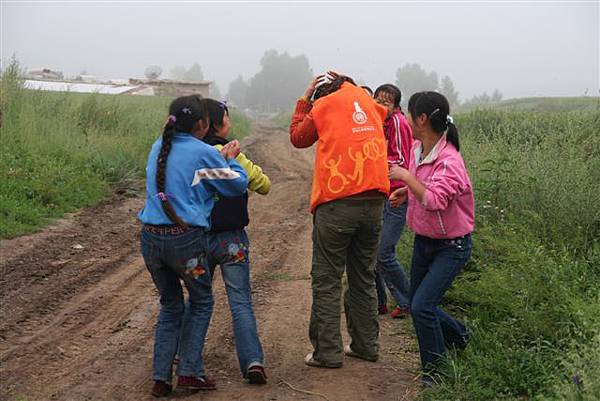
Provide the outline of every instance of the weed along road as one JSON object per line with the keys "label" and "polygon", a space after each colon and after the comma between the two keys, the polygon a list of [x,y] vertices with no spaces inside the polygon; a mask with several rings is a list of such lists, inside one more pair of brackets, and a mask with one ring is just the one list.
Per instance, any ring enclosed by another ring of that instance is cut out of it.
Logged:
{"label": "weed along road", "polygon": [[[150,400],[152,353],[155,320],[158,312],[158,297],[139,252],[139,225],[135,216],[144,203],[142,197],[125,197],[116,194],[94,207],[81,211],[36,234],[3,241],[0,246],[0,265],[3,273],[0,279],[1,306],[0,335],[0,400],[28,401],[39,400]],[[215,279],[215,307],[205,350],[206,371],[217,379],[219,390],[208,393],[173,393],[175,399],[230,400],[411,400],[418,394],[419,382],[415,377],[418,364],[418,353],[409,321],[392,321],[388,316],[381,319],[381,361],[373,363],[347,358],[342,369],[324,370],[305,366],[302,359],[311,349],[307,335],[311,301],[310,273],[312,224],[308,206],[312,173],[312,151],[294,149],[289,142],[287,132],[268,123],[259,123],[242,143],[242,151],[263,168],[274,184],[268,196],[251,196],[249,228],[254,301],[261,338],[264,346],[269,383],[265,386],[250,386],[244,382],[237,367],[230,314],[220,274]]]}

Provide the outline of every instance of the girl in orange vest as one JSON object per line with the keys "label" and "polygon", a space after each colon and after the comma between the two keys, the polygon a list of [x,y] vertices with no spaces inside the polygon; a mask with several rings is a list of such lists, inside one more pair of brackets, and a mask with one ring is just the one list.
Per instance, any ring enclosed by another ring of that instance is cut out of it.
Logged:
{"label": "girl in orange vest", "polygon": [[[313,299],[309,335],[314,350],[305,357],[305,363],[310,366],[334,368],[342,366],[344,354],[374,362],[378,359],[378,340],[377,301],[373,266],[375,262],[384,202],[390,189],[383,124],[387,110],[375,102],[364,89],[356,86],[351,78],[334,74],[316,78],[308,87],[303,97],[298,100],[290,128],[290,138],[293,145],[299,148],[309,147],[317,143],[311,199],[311,211],[314,215],[312,277]],[[340,332],[340,315],[341,279],[345,269],[348,277],[348,287],[344,296],[345,312],[351,343],[344,348]]]}

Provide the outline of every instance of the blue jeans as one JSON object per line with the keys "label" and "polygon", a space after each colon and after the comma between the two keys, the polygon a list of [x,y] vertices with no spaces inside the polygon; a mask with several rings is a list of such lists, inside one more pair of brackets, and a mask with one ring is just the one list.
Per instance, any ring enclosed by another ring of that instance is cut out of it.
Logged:
{"label": "blue jeans", "polygon": [[[172,363],[174,357],[179,347],[180,361],[177,368],[177,376],[204,376],[204,368],[202,355],[206,335],[213,309],[212,282],[206,259],[207,237],[203,228],[192,228],[188,231],[179,235],[151,233],[142,228],[141,239],[141,251],[148,270],[160,295],[160,310],[156,326],[153,363],[153,379],[170,382],[172,378]],[[189,292],[189,313],[184,314],[185,306],[182,288],[181,279]]]}
{"label": "blue jeans", "polygon": [[469,235],[451,240],[437,240],[417,235],[415,236],[410,283],[410,311],[418,340],[423,371],[428,372],[435,370],[437,363],[445,353],[448,346],[464,347],[468,338],[468,333],[464,324],[455,319],[445,312],[438,306],[454,279],[471,256],[472,245],[470,233]]}
{"label": "blue jeans", "polygon": [[209,248],[208,265],[211,271],[212,278],[216,265],[220,265],[221,271],[227,294],[233,322],[236,351],[241,371],[245,378],[248,368],[254,365],[263,365],[264,360],[262,347],[258,335],[256,321],[252,305],[250,277],[249,250],[249,240],[244,229],[208,234],[209,242]]}
{"label": "blue jeans", "polygon": [[406,218],[407,202],[397,207],[392,207],[387,200],[384,207],[383,221],[376,265],[376,284],[379,306],[386,304],[387,302],[385,287],[387,287],[399,306],[408,308],[409,302],[409,283],[403,268],[398,261],[396,255],[396,246],[399,241],[405,226]]}

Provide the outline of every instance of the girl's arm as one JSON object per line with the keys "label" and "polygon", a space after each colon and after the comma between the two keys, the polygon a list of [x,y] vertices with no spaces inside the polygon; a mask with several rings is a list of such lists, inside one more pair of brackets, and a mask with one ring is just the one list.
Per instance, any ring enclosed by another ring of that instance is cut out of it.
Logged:
{"label": "girl's arm", "polygon": [[304,148],[312,146],[318,139],[316,128],[313,119],[311,112],[312,106],[305,97],[303,97],[297,101],[296,108],[292,117],[291,124],[289,129],[290,135],[290,140],[293,145],[298,148]]}
{"label": "girl's arm", "polygon": [[[319,75],[312,80],[308,86],[303,96],[297,101],[296,108],[292,117],[290,128],[290,139],[293,145],[298,148],[304,148],[312,146],[318,139],[318,136],[311,112],[312,106],[309,100],[313,94],[318,84],[325,76],[323,75]],[[337,73],[330,71],[328,74],[333,77],[337,77]]]}
{"label": "girl's arm", "polygon": [[389,178],[393,180],[400,180],[405,182],[407,186],[415,196],[418,201],[422,204],[425,195],[426,187],[414,176],[406,169],[397,165],[391,165],[389,172]]}
{"label": "girl's arm", "polygon": [[420,203],[428,210],[434,211],[447,209],[451,201],[465,190],[468,185],[464,178],[464,170],[454,161],[445,160],[436,165],[432,173],[430,182],[427,187],[422,183],[406,169],[396,166],[390,167],[390,177],[404,181]]}
{"label": "girl's arm", "polygon": [[269,177],[264,173],[261,167],[254,163],[249,159],[242,153],[241,153],[236,157],[236,161],[244,168],[248,175],[248,189],[262,195],[267,195],[270,189],[271,185]]}
{"label": "girl's arm", "polygon": [[192,186],[198,185],[204,181],[209,190],[220,193],[227,197],[232,197],[241,195],[246,192],[248,184],[247,172],[233,159],[228,161],[223,158],[220,152],[210,146],[202,159],[202,167],[195,171]]}
{"label": "girl's arm", "polygon": [[[271,183],[269,178],[263,171],[261,167],[254,163],[243,154],[240,152],[235,159],[244,169],[248,176],[248,189],[256,192],[262,195],[266,195],[270,191]],[[215,149],[220,151],[223,149],[223,145],[214,145]]]}

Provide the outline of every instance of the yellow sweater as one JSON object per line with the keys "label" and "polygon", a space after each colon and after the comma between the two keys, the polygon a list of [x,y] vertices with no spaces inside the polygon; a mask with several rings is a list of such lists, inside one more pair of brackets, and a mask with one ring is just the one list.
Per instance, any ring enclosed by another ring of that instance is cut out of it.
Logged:
{"label": "yellow sweater", "polygon": [[[242,153],[240,152],[236,159],[236,160],[244,169],[248,176],[248,189],[262,195],[266,195],[270,191],[271,183],[269,178],[263,171],[261,167],[255,164]],[[224,147],[221,145],[213,145],[219,151]]]}

